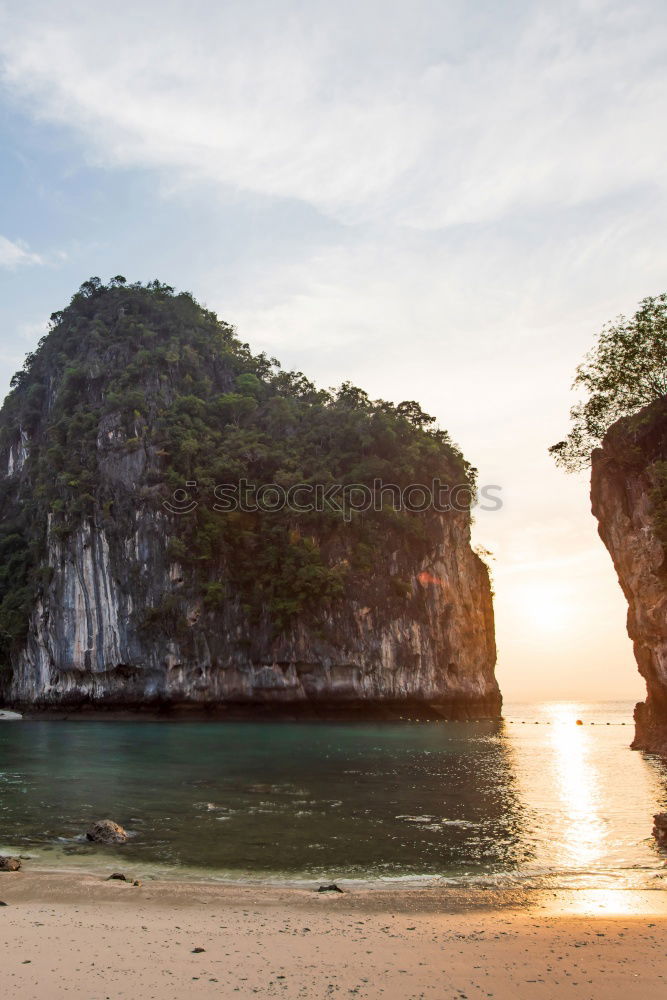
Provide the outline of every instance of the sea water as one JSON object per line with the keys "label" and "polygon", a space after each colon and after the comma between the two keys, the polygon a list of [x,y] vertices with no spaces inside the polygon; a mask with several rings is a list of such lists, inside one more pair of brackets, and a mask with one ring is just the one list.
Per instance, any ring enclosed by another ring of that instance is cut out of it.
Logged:
{"label": "sea water", "polygon": [[[238,879],[435,879],[458,885],[522,885],[538,887],[658,887],[662,882],[664,861],[651,838],[652,814],[667,808],[667,766],[657,758],[631,751],[632,705],[628,703],[557,703],[506,706],[503,721],[369,723],[32,721],[0,722],[0,852],[27,855],[26,866],[104,871],[118,868],[147,877]],[[112,848],[88,844],[84,834],[93,819],[112,818],[131,833],[127,845]]]}

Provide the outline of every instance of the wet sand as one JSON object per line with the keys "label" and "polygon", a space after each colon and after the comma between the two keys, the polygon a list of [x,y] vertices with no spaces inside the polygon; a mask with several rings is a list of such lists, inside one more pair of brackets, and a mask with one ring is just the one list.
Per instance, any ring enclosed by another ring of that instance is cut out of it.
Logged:
{"label": "wet sand", "polygon": [[630,1000],[667,994],[667,895],[666,891],[614,890],[519,893],[478,890],[355,888],[342,894],[284,887],[201,883],[153,882],[139,887],[93,875],[21,871],[0,874],[0,930],[4,946],[0,972],[0,996],[25,1000],[148,998],[169,1000],[186,997],[347,997],[407,1000],[490,997],[500,1000],[560,997]]}

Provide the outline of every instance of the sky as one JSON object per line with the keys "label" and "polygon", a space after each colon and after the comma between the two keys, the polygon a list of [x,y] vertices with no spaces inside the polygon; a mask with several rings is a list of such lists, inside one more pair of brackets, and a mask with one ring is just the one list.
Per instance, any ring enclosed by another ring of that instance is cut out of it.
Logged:
{"label": "sky", "polygon": [[503,508],[476,514],[472,540],[490,550],[496,605],[499,682],[506,698],[639,698],[644,694],[625,629],[626,605],[590,511],[588,475],[568,476],[554,467],[546,448],[567,434],[573,372],[606,321],[633,312],[641,298],[667,290],[666,91],[667,7],[659,0],[552,0],[548,2],[444,0],[240,0],[116,0],[115,4],[73,0],[0,2],[0,394],[46,328],[46,321],[90,275],[162,280],[192,294],[237,328],[242,339],[328,387],[349,379],[377,398],[419,400],[478,468],[480,483],[502,486]]}

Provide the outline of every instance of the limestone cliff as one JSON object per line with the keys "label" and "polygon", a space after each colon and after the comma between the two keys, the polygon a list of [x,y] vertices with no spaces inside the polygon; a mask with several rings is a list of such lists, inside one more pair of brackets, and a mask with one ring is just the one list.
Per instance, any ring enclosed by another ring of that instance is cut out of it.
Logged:
{"label": "limestone cliff", "polygon": [[647,685],[647,700],[636,705],[634,748],[667,754],[667,398],[663,398],[632,417],[621,419],[608,430],[601,448],[593,452],[591,490],[592,510],[599,523],[599,533],[610,553],[629,606],[627,623],[628,633],[633,642],[638,668]]}
{"label": "limestone cliff", "polygon": [[[394,407],[346,384],[334,396],[317,390],[300,374],[278,372],[274,361],[251,354],[215,316],[166,286],[128,286],[120,278],[109,286],[86,282],[19,375],[0,415],[0,514],[0,613],[4,699],[15,706],[210,706],[219,710],[241,706],[380,707],[382,711],[485,716],[499,715],[492,601],[487,569],[470,547],[469,510],[405,512],[383,509],[350,512],[347,520],[332,510],[215,510],[216,487],[248,477],[258,483],[373,482],[380,476],[403,487],[438,473],[448,481],[471,478],[470,468],[443,432],[430,430],[430,420],[413,402]],[[180,488],[197,502],[174,509],[169,498]]]}

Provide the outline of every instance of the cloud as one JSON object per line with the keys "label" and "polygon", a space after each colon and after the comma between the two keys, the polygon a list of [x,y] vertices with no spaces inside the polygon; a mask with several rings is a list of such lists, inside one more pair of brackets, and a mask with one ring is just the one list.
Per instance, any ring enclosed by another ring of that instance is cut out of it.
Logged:
{"label": "cloud", "polygon": [[171,183],[210,182],[221,189],[303,201],[344,224],[384,219],[404,226],[428,229],[483,222],[545,206],[582,204],[641,186],[662,188],[667,139],[658,122],[667,99],[667,78],[662,70],[667,28],[658,3],[591,0],[534,3],[512,0],[498,9],[481,3],[477,14],[461,0],[444,5],[433,0],[392,3],[391,16],[377,0],[311,3],[306,9],[289,2],[159,3],[96,5],[73,0],[53,4],[31,0],[7,7],[0,21],[0,51],[5,85],[41,117],[73,127],[84,137],[94,161],[104,164],[164,168]]}
{"label": "cloud", "polygon": [[262,262],[237,288],[226,288],[223,276],[212,270],[205,291],[207,302],[236,323],[244,339],[305,369],[321,381],[341,381],[351,375],[371,392],[395,399],[418,398],[444,421],[456,420],[475,435],[497,444],[510,422],[523,420],[532,408],[540,409],[540,423],[526,419],[522,440],[542,436],[544,447],[565,429],[572,372],[606,319],[633,308],[642,296],[661,291],[664,281],[663,231],[667,220],[666,207],[633,205],[632,213],[621,206],[606,214],[552,212],[531,231],[490,225],[455,231],[450,238],[424,231],[374,230],[284,261]]}
{"label": "cloud", "polygon": [[41,256],[31,252],[19,243],[11,241],[0,234],[0,268],[11,270],[23,265],[38,264],[44,263]]}

